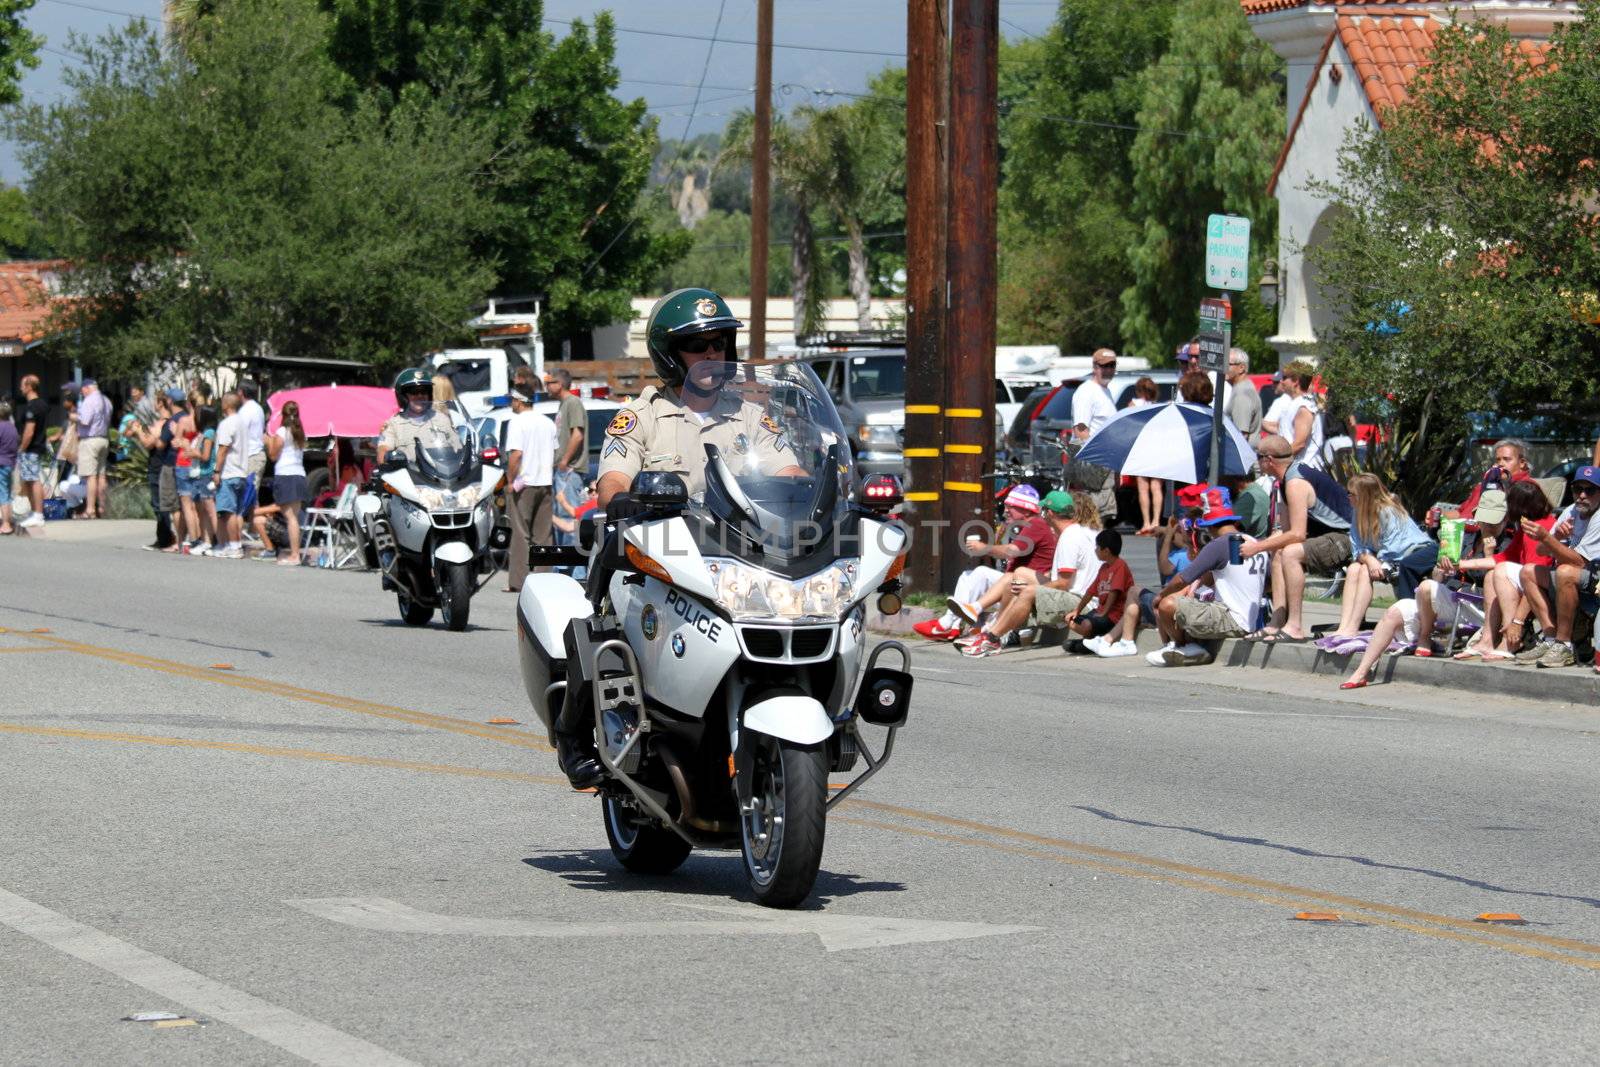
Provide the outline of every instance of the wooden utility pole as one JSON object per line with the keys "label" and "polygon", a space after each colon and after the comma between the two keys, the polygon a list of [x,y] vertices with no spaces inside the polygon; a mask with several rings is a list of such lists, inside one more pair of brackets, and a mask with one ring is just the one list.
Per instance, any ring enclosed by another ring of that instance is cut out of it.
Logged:
{"label": "wooden utility pole", "polygon": [[946,291],[948,39],[947,0],[908,0],[907,85],[907,395],[904,452],[910,485],[906,496],[905,517],[912,530],[912,550],[907,576],[918,591],[933,592],[951,589],[954,571],[946,581],[946,566],[955,562],[953,534],[940,534],[943,517],[945,372],[943,350]]}
{"label": "wooden utility pole", "polygon": [[989,521],[990,484],[980,474],[992,468],[995,442],[994,413],[994,366],[996,334],[998,137],[997,128],[998,0],[953,0],[950,89],[949,242],[948,260],[950,293],[946,332],[944,517],[952,524],[952,535],[968,523]]}
{"label": "wooden utility pole", "polygon": [[760,359],[766,356],[766,317],[768,278],[771,99],[771,67],[773,36],[773,0],[758,0],[758,13],[754,121],[752,153],[750,302],[749,358]]}

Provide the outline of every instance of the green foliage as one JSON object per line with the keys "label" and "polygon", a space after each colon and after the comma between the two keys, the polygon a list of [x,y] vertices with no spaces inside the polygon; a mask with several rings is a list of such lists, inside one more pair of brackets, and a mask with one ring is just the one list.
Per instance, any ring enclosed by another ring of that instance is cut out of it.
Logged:
{"label": "green foliage", "polygon": [[12,186],[0,186],[0,253],[7,258],[15,258],[25,255],[35,242],[36,230],[25,193],[22,189]]}
{"label": "green foliage", "polygon": [[321,0],[333,16],[333,60],[359,88],[379,91],[380,99],[416,105],[425,100],[450,101],[462,84],[475,93],[469,114],[486,121],[500,179],[492,189],[498,213],[494,225],[472,236],[479,259],[498,264],[500,292],[549,295],[547,334],[560,335],[629,318],[631,297],[691,244],[686,234],[658,231],[649,220],[643,195],[656,151],[656,129],[642,99],[616,99],[615,33],[610,15],[602,12],[591,25],[577,20],[560,40],[542,28],[543,0],[462,0],[420,4],[412,0]]}
{"label": "green foliage", "polygon": [[24,15],[34,7],[35,0],[0,0],[0,107],[18,103],[22,98],[20,83],[25,71],[39,66],[38,50],[44,43],[44,39],[30,31],[24,24]]}
{"label": "green foliage", "polygon": [[1340,206],[1325,242],[1310,251],[1333,322],[1319,334],[1323,374],[1333,387],[1391,398],[1386,415],[1388,444],[1373,458],[1378,471],[1415,503],[1428,501],[1440,483],[1475,411],[1528,415],[1537,405],[1580,417],[1577,432],[1588,433],[1600,374],[1600,226],[1593,212],[1600,199],[1600,138],[1592,118],[1600,111],[1600,4],[1585,2],[1580,21],[1556,31],[1546,66],[1535,68],[1500,26],[1484,21],[1446,28],[1438,35],[1431,68],[1440,75],[1415,81],[1410,105],[1382,112],[1383,129],[1363,128],[1351,136],[1341,154],[1338,180],[1316,189]]}
{"label": "green foliage", "polygon": [[[702,286],[727,295],[747,295],[750,290],[750,217],[747,213],[726,211],[713,208],[691,231],[693,243],[688,253],[680,260],[664,268],[653,280],[649,291],[663,293],[687,286]],[[783,293],[789,286],[789,248],[785,245],[773,244],[769,246],[769,293]],[[664,204],[660,210],[667,217],[663,225],[676,225]]]}
{"label": "green foliage", "polygon": [[26,107],[12,121],[37,213],[52,247],[75,262],[63,279],[68,292],[84,297],[65,316],[74,357],[103,374],[134,373],[165,362],[206,367],[255,352],[354,359],[392,367],[458,337],[473,304],[493,285],[493,265],[470,248],[495,219],[489,200],[491,140],[463,93],[408,99],[395,106],[356,90],[327,58],[328,20],[307,0],[235,3],[188,35],[183,53],[164,54],[154,31],[136,22],[93,43],[73,42],[85,62],[65,75],[70,98],[56,105]]}
{"label": "green foliage", "polygon": [[1006,46],[1001,55],[1001,141],[999,333],[1002,343],[1058,343],[1066,351],[1087,352],[1100,345],[1119,342],[1120,294],[1133,280],[1126,251],[1138,241],[1139,227],[1133,209],[1132,126],[1146,94],[1140,73],[1166,50],[1176,0],[1063,0],[1058,19],[1041,41]]}
{"label": "green foliage", "polygon": [[[1276,203],[1265,191],[1283,134],[1282,61],[1251,31],[1237,0],[1191,0],[1178,8],[1171,24],[1171,49],[1141,76],[1142,96],[1131,153],[1134,216],[1140,221],[1137,235],[1130,245],[1133,282],[1121,295],[1123,342],[1132,353],[1167,359],[1175,346],[1195,333],[1199,300],[1207,294],[1203,276],[1205,219],[1209,213],[1233,213],[1252,219],[1252,267],[1256,269],[1277,249]],[[1235,339],[1255,356],[1269,356],[1263,331],[1268,317],[1248,312],[1255,296],[1244,294],[1246,310]]]}

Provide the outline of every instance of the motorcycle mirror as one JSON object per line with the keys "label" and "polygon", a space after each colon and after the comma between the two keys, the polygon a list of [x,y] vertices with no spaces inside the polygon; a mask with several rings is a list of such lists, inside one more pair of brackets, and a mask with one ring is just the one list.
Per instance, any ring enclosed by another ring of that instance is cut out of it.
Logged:
{"label": "motorcycle mirror", "polygon": [[[592,510],[580,518],[577,531],[578,543],[579,548],[587,555],[592,553],[596,541],[598,524],[596,518],[597,512]],[[603,520],[603,511],[598,513]]]}

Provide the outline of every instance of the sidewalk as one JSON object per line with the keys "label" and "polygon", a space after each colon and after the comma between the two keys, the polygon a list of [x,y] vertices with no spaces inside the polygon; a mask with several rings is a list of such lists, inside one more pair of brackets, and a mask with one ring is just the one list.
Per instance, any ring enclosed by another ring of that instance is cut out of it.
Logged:
{"label": "sidewalk", "polygon": [[154,540],[155,526],[154,520],[80,520],[64,519],[47,522],[43,525],[29,528],[17,527],[17,536],[64,543],[116,544],[125,547],[140,547]]}

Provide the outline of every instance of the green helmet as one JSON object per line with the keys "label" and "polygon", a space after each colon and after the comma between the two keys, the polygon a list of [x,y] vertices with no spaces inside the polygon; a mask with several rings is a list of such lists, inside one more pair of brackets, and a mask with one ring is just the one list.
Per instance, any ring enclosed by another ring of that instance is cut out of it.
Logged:
{"label": "green helmet", "polygon": [[697,334],[725,332],[727,341],[723,357],[727,362],[737,360],[736,331],[745,324],[735,318],[723,299],[716,293],[704,288],[685,288],[670,293],[658,300],[651,310],[646,329],[647,348],[658,375],[665,384],[674,387],[682,385],[687,367],[672,345],[675,339]]}
{"label": "green helmet", "polygon": [[407,401],[404,394],[407,389],[419,386],[427,388],[431,391],[432,385],[432,374],[430,370],[424,367],[415,367],[402,370],[394,380],[393,387],[399,406],[404,410],[407,406]]}

